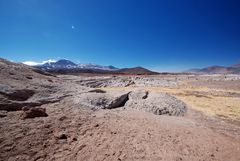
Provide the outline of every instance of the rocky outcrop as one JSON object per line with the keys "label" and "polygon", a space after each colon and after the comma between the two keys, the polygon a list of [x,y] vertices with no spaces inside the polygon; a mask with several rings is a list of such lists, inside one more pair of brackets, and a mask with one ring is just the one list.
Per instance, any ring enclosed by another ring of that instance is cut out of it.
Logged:
{"label": "rocky outcrop", "polygon": [[145,99],[148,97],[149,92],[144,90],[139,90],[131,92],[130,92],[129,96],[131,99],[132,100],[137,100],[135,101]]}
{"label": "rocky outcrop", "polygon": [[109,103],[111,104],[106,105],[105,108],[107,109],[111,109],[121,107],[123,107],[129,99],[128,95],[130,94],[128,93],[126,94],[120,95],[120,96],[114,99]]}
{"label": "rocky outcrop", "polygon": [[9,111],[18,111],[22,110],[22,108],[26,106],[29,107],[35,107],[40,106],[46,104],[58,102],[64,98],[70,96],[68,95],[63,95],[65,96],[55,97],[43,98],[35,100],[29,101],[13,101],[5,98],[1,98],[0,96],[0,110]]}
{"label": "rocky outcrop", "polygon": [[25,101],[29,99],[31,97],[32,97],[35,92],[33,90],[25,89],[14,89],[6,85],[1,85],[0,83],[0,94],[7,98],[7,99],[17,101]]}
{"label": "rocky outcrop", "polygon": [[111,109],[121,107],[123,107],[128,100],[128,97],[129,93],[123,92],[116,92],[110,93],[108,92],[104,93],[99,91],[95,92],[92,92],[93,90],[78,96],[76,96],[75,101],[81,104],[91,108],[94,109]]}

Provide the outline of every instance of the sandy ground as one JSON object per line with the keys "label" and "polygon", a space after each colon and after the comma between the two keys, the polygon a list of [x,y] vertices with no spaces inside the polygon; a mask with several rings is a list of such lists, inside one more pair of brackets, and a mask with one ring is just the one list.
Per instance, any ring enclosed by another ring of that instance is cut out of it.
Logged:
{"label": "sandy ground", "polygon": [[[92,89],[88,85],[94,85],[94,83],[89,83],[88,79],[94,79],[95,85],[99,84],[96,77],[67,76],[59,76],[57,77],[47,76],[24,70],[20,74],[18,70],[13,70],[11,75],[7,75],[5,65],[7,64],[2,63],[1,70],[1,79],[0,84],[9,86],[20,89],[24,88],[35,89],[35,94],[28,101],[39,101],[39,99],[59,98],[54,102],[49,102],[36,107],[46,108],[47,117],[39,117],[28,119],[23,119],[24,110],[8,111],[0,110],[0,160],[4,161],[25,160],[35,160],[39,161],[44,160],[72,160],[80,161],[91,160],[95,161],[106,160],[112,161],[129,160],[148,160],[157,161],[161,160],[176,161],[188,160],[197,161],[236,161],[240,160],[240,126],[237,121],[240,118],[237,112],[233,118],[229,112],[225,110],[226,106],[216,107],[210,103],[204,105],[198,102],[207,101],[201,98],[211,97],[216,103],[223,104],[215,98],[225,97],[225,102],[232,101],[233,98],[239,99],[238,93],[239,89],[234,87],[234,93],[228,93],[233,89],[223,86],[223,88],[218,87],[213,89],[224,90],[224,93],[211,94],[205,90],[200,90],[197,82],[201,83],[202,88],[206,80],[199,80],[199,75],[197,79],[186,76],[158,76],[157,81],[165,80],[162,82],[158,82],[156,87],[152,87],[152,78],[143,79],[149,84],[139,83],[132,83],[131,81],[119,80],[119,87],[100,87],[106,91],[119,90],[124,91],[144,89],[150,92],[159,92],[168,93],[184,101],[188,106],[187,113],[183,116],[176,116],[158,115],[140,110],[122,107],[111,109],[93,109],[85,106],[83,102],[75,100],[80,96]],[[239,106],[234,102],[229,106],[238,112]],[[217,112],[219,108],[223,110],[224,118],[218,116]],[[212,80],[225,78],[208,76],[207,78]],[[25,78],[24,74],[31,75],[32,79]],[[211,88],[207,85],[205,88],[212,90],[213,86],[210,82]],[[237,80],[229,80],[228,83],[233,82],[232,87]],[[197,91],[201,93],[195,93],[191,91]],[[194,99],[191,104],[190,98]],[[109,85],[114,83],[108,81]],[[186,88],[192,92],[187,92]],[[126,85],[124,82],[131,83]],[[4,104],[3,98],[1,103]],[[101,80],[103,83],[107,81]],[[15,81],[16,76],[18,80]],[[205,97],[198,96],[204,95]]]}

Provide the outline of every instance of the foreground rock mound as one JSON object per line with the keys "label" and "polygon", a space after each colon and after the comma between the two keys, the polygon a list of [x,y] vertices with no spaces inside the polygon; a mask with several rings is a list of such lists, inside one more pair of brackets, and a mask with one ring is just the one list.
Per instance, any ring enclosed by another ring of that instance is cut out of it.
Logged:
{"label": "foreground rock mound", "polygon": [[126,104],[125,106],[129,108],[132,108],[149,112],[153,113],[157,115],[161,115],[178,116],[183,116],[187,111],[187,109],[186,104],[176,98],[168,94],[162,93],[148,93],[147,91],[141,90],[139,91],[134,91],[129,94],[129,100]]}
{"label": "foreground rock mound", "polygon": [[20,63],[9,62],[9,61],[0,58],[0,111],[21,111],[24,106],[35,107],[50,103],[58,102],[63,98],[62,94],[56,93],[59,92],[61,87],[59,85],[58,79],[52,75],[35,69]]}
{"label": "foreground rock mound", "polygon": [[148,91],[142,90],[138,90],[130,92],[111,91],[93,90],[75,97],[75,101],[80,104],[89,107],[94,110],[101,109],[112,109],[122,107],[126,108],[137,109],[139,110],[153,113],[157,115],[182,116],[187,112],[187,109],[186,104],[174,97],[168,94],[162,93],[149,93]]}

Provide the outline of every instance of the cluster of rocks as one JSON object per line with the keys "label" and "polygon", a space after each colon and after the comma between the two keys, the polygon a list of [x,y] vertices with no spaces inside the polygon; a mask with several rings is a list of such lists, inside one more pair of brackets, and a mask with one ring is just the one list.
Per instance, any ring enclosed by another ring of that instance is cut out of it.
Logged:
{"label": "cluster of rocks", "polygon": [[110,77],[97,77],[89,79],[83,78],[79,81],[77,81],[77,83],[83,86],[94,88],[109,87],[126,87],[130,86],[137,87],[173,87],[177,86],[177,81],[175,80],[165,80],[161,78],[152,76],[114,76]]}
{"label": "cluster of rocks", "polygon": [[[66,96],[54,97],[48,97],[42,96],[44,97],[39,97],[39,94],[36,94],[36,91],[28,89],[19,89],[13,88],[7,85],[0,84],[0,109],[1,113],[0,117],[5,117],[7,116],[7,112],[12,111],[23,111],[23,119],[29,118],[42,117],[46,117],[48,116],[45,108],[41,108],[40,106],[45,104],[57,102],[59,101]],[[37,96],[34,97],[35,93]]]}
{"label": "cluster of rocks", "polygon": [[115,76],[111,77],[96,77],[89,79],[83,78],[79,81],[77,81],[77,83],[83,86],[89,87],[92,88],[110,87],[125,87],[136,84],[135,83],[134,80],[130,77],[120,77]]}
{"label": "cluster of rocks", "polygon": [[166,80],[160,77],[150,76],[146,77],[134,77],[134,82],[136,82],[136,87],[176,87],[178,83],[177,80],[173,79],[172,80],[166,79]]}

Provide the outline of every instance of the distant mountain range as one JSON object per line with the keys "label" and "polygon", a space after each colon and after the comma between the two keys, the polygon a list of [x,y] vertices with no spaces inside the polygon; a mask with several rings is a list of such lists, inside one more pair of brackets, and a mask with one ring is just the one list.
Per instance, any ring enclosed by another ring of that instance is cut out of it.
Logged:
{"label": "distant mountain range", "polygon": [[228,66],[212,66],[200,69],[194,68],[196,69],[191,69],[187,71],[184,72],[189,73],[205,74],[240,74],[240,64],[234,64],[236,65]]}
{"label": "distant mountain range", "polygon": [[[119,69],[119,68],[109,65],[111,66],[105,66],[93,64],[77,64],[69,60],[63,59],[62,59],[55,62],[51,61],[45,63],[40,65],[36,65],[32,67],[34,67],[40,69],[44,71],[56,73],[67,74],[89,73],[96,74],[115,74],[136,75],[151,75],[160,74],[152,71],[142,67],[126,68]],[[185,71],[183,73],[207,74],[240,74],[240,64],[234,64],[236,65],[228,66],[213,66],[202,68],[196,68]]]}
{"label": "distant mountain range", "polygon": [[76,64],[70,60],[62,59],[55,62],[49,62],[39,65],[32,66],[34,67],[48,72],[60,73],[62,74],[66,74],[73,73],[71,74],[84,73],[104,74],[124,74],[128,75],[128,74],[144,75],[148,75],[159,74],[159,73],[151,71],[147,69],[140,67],[130,68],[126,68],[120,69],[110,65],[111,66],[105,66],[93,64]]}
{"label": "distant mountain range", "polygon": [[103,70],[107,70],[112,71],[117,70],[119,69],[113,66],[104,66],[92,64],[76,64],[69,60],[64,59],[60,59],[62,60],[59,60],[55,62],[48,62],[44,64],[35,66],[33,66],[39,68],[43,70],[50,71],[60,70],[67,69],[90,69]]}

